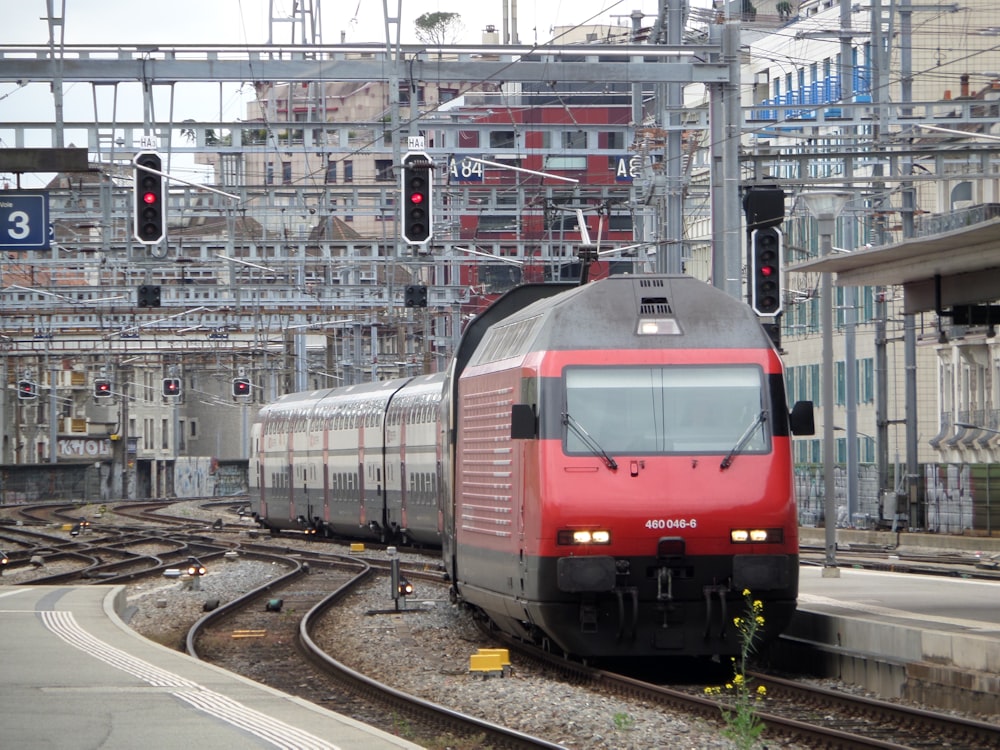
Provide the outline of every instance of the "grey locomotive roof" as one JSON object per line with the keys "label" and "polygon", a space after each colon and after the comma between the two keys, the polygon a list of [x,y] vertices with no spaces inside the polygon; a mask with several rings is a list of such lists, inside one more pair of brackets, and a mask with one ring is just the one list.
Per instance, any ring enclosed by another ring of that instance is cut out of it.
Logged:
{"label": "grey locomotive roof", "polygon": [[[494,324],[477,349],[472,362],[480,363],[540,350],[606,349],[733,348],[771,348],[772,344],[749,305],[707,284],[683,275],[615,276],[534,301]],[[637,331],[641,320],[674,320],[679,334],[640,335]]]}

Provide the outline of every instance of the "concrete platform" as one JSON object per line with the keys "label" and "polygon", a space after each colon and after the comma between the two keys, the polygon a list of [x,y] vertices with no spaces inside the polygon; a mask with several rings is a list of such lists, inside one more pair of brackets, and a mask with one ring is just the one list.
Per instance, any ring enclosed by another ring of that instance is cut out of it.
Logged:
{"label": "concrete platform", "polygon": [[97,748],[104,750],[142,750],[283,748],[309,750],[416,750],[419,746],[356,721],[207,664],[143,638],[123,623],[118,614],[124,604],[124,588],[103,586],[0,587],[0,738],[1,747],[38,749]]}
{"label": "concrete platform", "polygon": [[[1000,582],[969,579],[957,572],[954,576],[908,574],[839,566],[836,577],[828,577],[821,566],[803,566],[800,571],[799,609],[777,652],[776,660],[801,665],[805,649],[822,653],[821,673],[864,686],[886,699],[902,697],[945,708],[971,709],[986,715],[1000,714]],[[936,550],[993,553],[1000,545],[996,540],[902,534],[897,550]],[[872,543],[873,532],[838,532],[838,545]]]}

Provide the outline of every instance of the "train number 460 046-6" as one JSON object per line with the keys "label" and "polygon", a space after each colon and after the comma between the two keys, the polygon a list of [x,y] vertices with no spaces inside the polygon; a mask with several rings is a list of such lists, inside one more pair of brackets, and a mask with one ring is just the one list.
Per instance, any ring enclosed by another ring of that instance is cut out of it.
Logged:
{"label": "train number 460 046-6", "polygon": [[646,529],[693,529],[697,527],[697,519],[693,518],[671,518],[661,519],[648,519],[645,523]]}

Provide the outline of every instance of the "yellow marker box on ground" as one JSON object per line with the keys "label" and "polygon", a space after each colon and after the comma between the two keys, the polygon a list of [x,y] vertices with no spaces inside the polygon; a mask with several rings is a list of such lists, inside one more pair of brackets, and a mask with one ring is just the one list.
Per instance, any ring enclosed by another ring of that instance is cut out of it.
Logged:
{"label": "yellow marker box on ground", "polygon": [[477,654],[496,654],[499,658],[500,662],[502,666],[510,666],[509,648],[479,648]]}
{"label": "yellow marker box on ground", "polygon": [[490,653],[486,654],[480,653],[470,655],[469,666],[470,672],[488,673],[497,673],[502,674],[503,670],[503,665],[499,655],[495,653]]}

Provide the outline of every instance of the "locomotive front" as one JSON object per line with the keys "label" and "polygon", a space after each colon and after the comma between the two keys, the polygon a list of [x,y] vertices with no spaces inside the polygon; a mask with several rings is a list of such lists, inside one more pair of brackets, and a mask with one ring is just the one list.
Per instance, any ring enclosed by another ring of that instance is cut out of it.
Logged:
{"label": "locomotive front", "polygon": [[794,613],[798,580],[798,543],[788,430],[780,371],[763,351],[617,352],[613,362],[598,363],[581,351],[552,357],[542,371],[551,371],[549,400],[543,401],[537,439],[526,446],[539,452],[536,497],[525,502],[528,536],[537,536],[535,590],[524,592],[530,621],[567,652],[580,655],[735,654],[739,648],[732,619],[742,614],[743,591],[748,589],[766,605],[766,633],[780,633]]}

